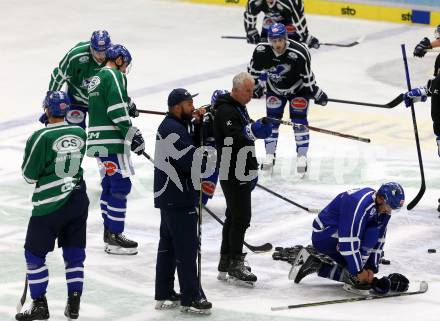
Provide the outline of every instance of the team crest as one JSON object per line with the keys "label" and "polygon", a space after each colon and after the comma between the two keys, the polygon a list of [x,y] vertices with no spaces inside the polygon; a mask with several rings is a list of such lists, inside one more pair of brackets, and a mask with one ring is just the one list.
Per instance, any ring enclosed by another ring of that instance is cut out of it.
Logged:
{"label": "team crest", "polygon": [[278,108],[280,107],[282,103],[280,99],[278,97],[274,96],[269,96],[266,101],[266,104],[267,108],[272,109]]}
{"label": "team crest", "polygon": [[265,51],[265,46],[261,45],[259,45],[256,47],[256,51],[258,52],[262,52]]}
{"label": "team crest", "polygon": [[87,63],[89,61],[89,57],[87,56],[83,56],[79,58],[79,62],[82,63]]}
{"label": "team crest", "polygon": [[118,165],[114,162],[110,161],[106,161],[102,163],[105,169],[105,173],[109,176],[111,176],[117,173],[118,171]]}
{"label": "team crest", "polygon": [[293,52],[289,52],[288,55],[289,58],[293,60],[299,59],[298,58],[298,56]]}
{"label": "team crest", "polygon": [[100,83],[100,78],[98,76],[94,76],[90,81],[88,85],[88,91],[89,93],[95,89]]}
{"label": "team crest", "polygon": [[78,124],[84,121],[85,117],[85,115],[82,111],[78,110],[71,110],[67,113],[66,118],[69,123]]}

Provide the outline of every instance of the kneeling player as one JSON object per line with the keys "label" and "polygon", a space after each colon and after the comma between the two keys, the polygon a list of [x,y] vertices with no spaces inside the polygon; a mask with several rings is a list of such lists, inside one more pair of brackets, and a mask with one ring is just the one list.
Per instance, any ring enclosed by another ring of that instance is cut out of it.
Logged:
{"label": "kneeling player", "polygon": [[[386,183],[381,186],[377,192],[371,188],[354,189],[340,194],[326,207],[322,210],[313,223],[313,229],[312,240],[314,248],[317,252],[305,249],[300,250],[289,275],[289,279],[294,279],[295,283],[299,283],[305,276],[317,272],[319,276],[346,283],[345,289],[354,291],[374,289],[377,293],[384,294],[391,290],[403,292],[407,290],[409,282],[403,275],[394,273],[387,277],[377,278],[373,274],[378,273],[379,261],[385,241],[385,236],[388,222],[391,217],[392,210],[400,209],[404,202],[404,192],[402,186],[397,183]],[[334,262],[323,260],[321,253],[330,257]]]}
{"label": "kneeling player", "polygon": [[62,247],[65,264],[66,279],[68,291],[68,299],[65,311],[65,316],[71,319],[77,319],[79,314],[80,297],[82,293],[83,286],[86,237],[86,224],[89,202],[86,191],[81,164],[85,152],[86,142],[86,133],[82,128],[68,124],[64,119],[69,109],[70,102],[65,92],[55,91],[47,94],[43,104],[48,121],[47,127],[34,132],[28,140],[26,145],[22,168],[23,176],[28,183],[37,185],[32,196],[33,210],[29,223],[24,247],[27,266],[27,277],[31,295],[33,302],[31,307],[23,313],[18,313],[15,318],[20,321],[49,319],[49,312],[45,295],[49,278],[48,269],[45,263],[47,253],[53,251],[56,238],[58,241],[58,247]]}

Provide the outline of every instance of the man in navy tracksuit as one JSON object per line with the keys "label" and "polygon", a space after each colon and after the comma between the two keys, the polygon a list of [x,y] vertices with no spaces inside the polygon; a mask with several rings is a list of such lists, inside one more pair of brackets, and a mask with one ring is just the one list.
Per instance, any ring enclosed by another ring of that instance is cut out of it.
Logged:
{"label": "man in navy tracksuit", "polygon": [[[187,90],[179,88],[174,90],[169,94],[168,101],[169,111],[159,127],[156,138],[154,179],[155,207],[160,209],[161,216],[160,235],[156,267],[156,284],[155,289],[156,309],[169,309],[179,305],[179,300],[182,307],[182,312],[192,312],[209,314],[212,304],[207,301],[198,282],[196,261],[199,244],[197,229],[198,216],[196,211],[197,193],[194,188],[191,176],[191,170],[195,151],[198,144],[198,123],[203,113],[202,108],[195,112],[193,102],[193,96]],[[174,275],[177,267],[180,290],[180,295],[174,291]],[[190,134],[191,122],[194,116],[194,135]]]}

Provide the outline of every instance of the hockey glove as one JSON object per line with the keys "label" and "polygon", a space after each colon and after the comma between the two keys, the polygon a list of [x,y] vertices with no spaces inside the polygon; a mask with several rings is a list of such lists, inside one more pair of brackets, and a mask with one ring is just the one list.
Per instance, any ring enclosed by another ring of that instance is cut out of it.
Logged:
{"label": "hockey glove", "polygon": [[263,123],[262,119],[260,119],[255,122],[251,124],[248,124],[245,128],[245,134],[250,140],[263,139],[264,139],[270,136],[272,132],[273,127],[273,123]]}
{"label": "hockey glove", "polygon": [[128,100],[128,113],[130,117],[135,118],[139,116],[139,111],[137,109],[136,105],[133,100],[129,97]]}
{"label": "hockey glove", "polygon": [[320,88],[316,86],[312,94],[314,99],[316,105],[317,104],[322,106],[326,106],[328,102],[328,97],[325,92],[323,92]]}
{"label": "hockey glove", "polygon": [[43,113],[39,118],[39,121],[46,126],[47,126],[48,122],[48,118],[46,114],[47,113]]}
{"label": "hockey glove", "polygon": [[245,33],[247,33],[246,35],[247,43],[252,44],[258,44],[261,40],[260,36],[257,30],[258,29],[250,29]]}
{"label": "hockey glove", "polygon": [[422,87],[415,88],[408,92],[404,94],[404,98],[405,104],[406,107],[410,107],[411,103],[420,102],[424,102],[427,100],[428,94],[426,89],[427,88],[422,86]]}
{"label": "hockey glove", "polygon": [[426,37],[425,36],[415,48],[413,53],[415,57],[419,57],[422,58],[426,54],[426,50],[428,49],[432,49],[431,43],[429,39]]}
{"label": "hockey glove", "polygon": [[138,155],[140,155],[144,152],[145,148],[145,143],[141,133],[139,130],[136,130],[131,142],[131,151],[132,151]]}
{"label": "hockey glove", "polygon": [[406,292],[408,289],[409,285],[409,281],[404,275],[397,273],[393,273],[388,276],[388,277],[391,283],[390,289],[393,291],[400,292]]}
{"label": "hockey glove", "polygon": [[389,278],[385,276],[379,279],[375,277],[371,285],[372,289],[373,290],[378,294],[383,295],[388,293],[391,287],[391,282]]}
{"label": "hockey glove", "polygon": [[257,83],[255,87],[254,88],[253,94],[253,98],[258,98],[258,99],[262,97],[265,93],[265,88],[261,83]]}
{"label": "hockey glove", "polygon": [[311,35],[308,35],[305,40],[305,42],[309,48],[319,49],[318,48],[320,47],[320,43],[318,39]]}

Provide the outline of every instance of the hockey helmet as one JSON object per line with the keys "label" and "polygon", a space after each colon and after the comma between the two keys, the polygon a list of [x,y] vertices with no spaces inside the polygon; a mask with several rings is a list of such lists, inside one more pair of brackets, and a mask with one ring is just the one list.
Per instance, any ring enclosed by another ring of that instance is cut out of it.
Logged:
{"label": "hockey helmet", "polygon": [[287,32],[285,27],[284,24],[280,23],[275,23],[271,25],[268,30],[268,39],[270,40],[274,39],[287,38]]}
{"label": "hockey helmet", "polygon": [[97,51],[98,52],[103,52],[107,50],[111,45],[111,40],[109,34],[106,30],[98,30],[93,32],[91,37],[90,44],[93,50]]}
{"label": "hockey helmet", "polygon": [[122,57],[124,62],[128,65],[131,63],[132,59],[130,52],[123,46],[119,44],[117,44],[110,46],[106,51],[106,58],[110,60],[115,60],[119,57]]}
{"label": "hockey helmet", "polygon": [[219,89],[214,91],[211,97],[211,106],[214,106],[219,96],[229,94],[229,91],[227,90]]}
{"label": "hockey helmet", "polygon": [[65,117],[70,108],[70,100],[66,93],[62,91],[48,91],[45,98],[43,102],[43,108],[45,109],[47,108],[49,116],[58,117]]}
{"label": "hockey helmet", "polygon": [[390,182],[388,183],[382,184],[377,192],[377,195],[381,195],[385,200],[388,205],[394,210],[399,209],[403,206],[405,200],[405,196],[403,188],[400,184],[394,182]]}

